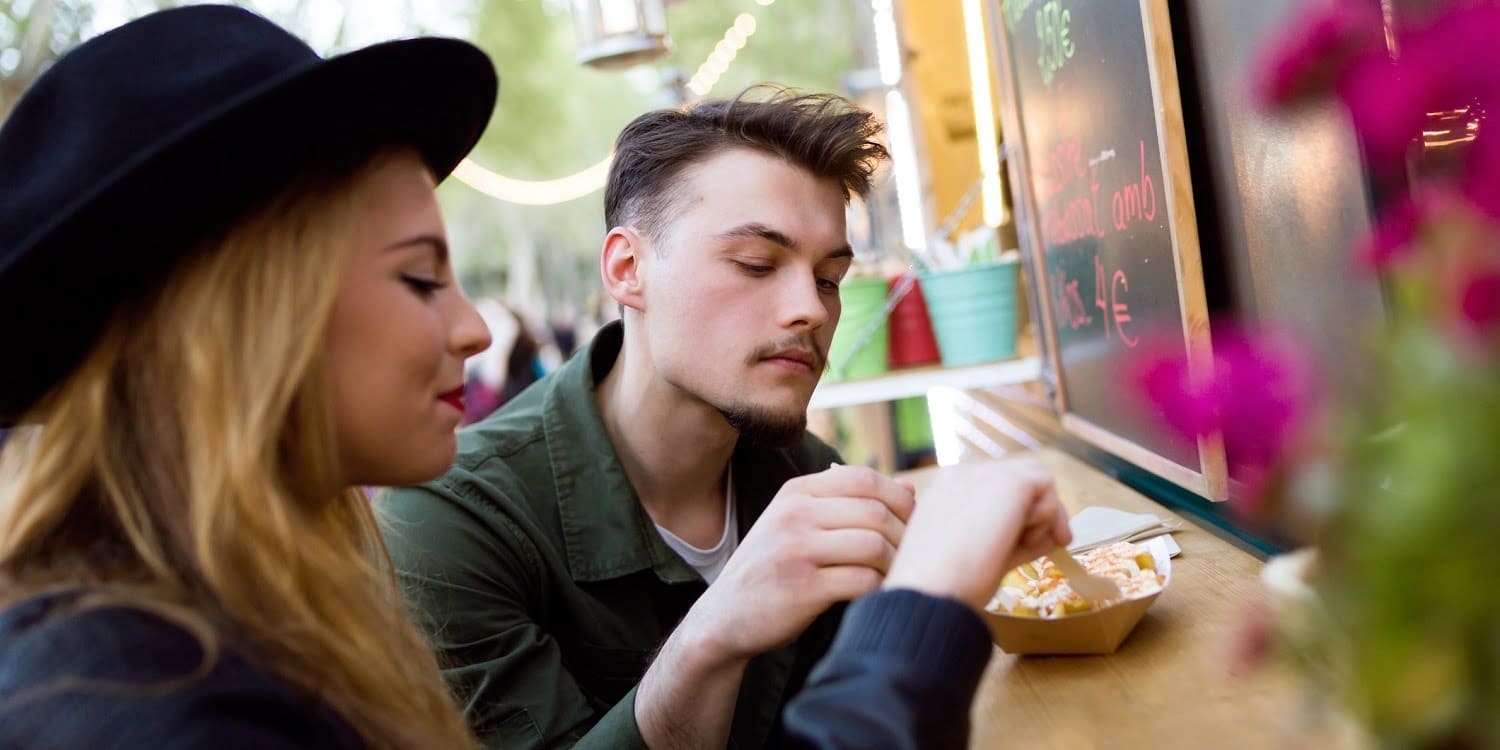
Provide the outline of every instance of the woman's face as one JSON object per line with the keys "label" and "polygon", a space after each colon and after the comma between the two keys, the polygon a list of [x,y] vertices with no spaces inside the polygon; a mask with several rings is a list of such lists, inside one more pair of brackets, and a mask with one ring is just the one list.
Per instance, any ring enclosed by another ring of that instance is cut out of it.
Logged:
{"label": "woman's face", "polygon": [[387,160],[376,170],[366,203],[357,207],[354,255],[335,302],[327,343],[337,435],[345,481],[350,485],[404,485],[432,479],[447,469],[456,454],[455,430],[463,415],[464,359],[487,348],[491,340],[487,328],[454,279],[449,263],[445,232],[430,172],[414,152],[403,152]]}

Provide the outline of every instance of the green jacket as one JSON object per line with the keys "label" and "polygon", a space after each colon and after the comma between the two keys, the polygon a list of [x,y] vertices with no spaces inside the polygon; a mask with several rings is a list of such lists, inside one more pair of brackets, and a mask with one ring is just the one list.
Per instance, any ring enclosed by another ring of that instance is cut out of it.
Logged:
{"label": "green jacket", "polygon": [[[623,338],[617,323],[603,329],[588,347],[553,375],[533,385],[495,415],[461,433],[456,465],[441,479],[419,487],[396,490],[376,500],[382,531],[416,618],[427,633],[474,730],[488,748],[595,747],[644,747],[633,711],[635,688],[658,648],[706,587],[700,576],[662,541],[614,453],[594,397],[595,386],[615,363]],[[781,709],[831,643],[843,607],[824,613],[793,645],[752,659],[742,683],[729,742],[735,749],[779,746]],[[745,533],[787,479],[827,468],[838,454],[812,436],[783,451],[738,445],[732,459],[739,527]]]}

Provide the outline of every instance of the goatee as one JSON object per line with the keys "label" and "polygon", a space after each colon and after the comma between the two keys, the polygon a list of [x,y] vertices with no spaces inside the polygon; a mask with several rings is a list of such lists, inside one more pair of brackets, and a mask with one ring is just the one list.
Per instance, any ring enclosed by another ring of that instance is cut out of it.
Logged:
{"label": "goatee", "polygon": [[756,446],[771,448],[785,448],[795,444],[803,437],[806,429],[806,412],[779,413],[747,406],[720,407],[719,411],[730,426],[739,432],[740,439]]}

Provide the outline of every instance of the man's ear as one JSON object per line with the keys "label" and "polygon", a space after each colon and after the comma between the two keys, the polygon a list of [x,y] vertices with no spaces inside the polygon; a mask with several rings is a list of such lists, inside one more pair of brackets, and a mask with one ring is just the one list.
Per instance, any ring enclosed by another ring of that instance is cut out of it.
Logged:
{"label": "man's ear", "polygon": [[601,256],[601,275],[605,288],[614,299],[626,308],[643,311],[645,307],[643,263],[649,252],[646,240],[631,227],[614,227],[607,235],[604,241]]}

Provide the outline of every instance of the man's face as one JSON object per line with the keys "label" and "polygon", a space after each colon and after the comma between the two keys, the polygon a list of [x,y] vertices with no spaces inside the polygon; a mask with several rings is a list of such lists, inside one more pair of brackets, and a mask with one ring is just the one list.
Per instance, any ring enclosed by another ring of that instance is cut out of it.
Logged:
{"label": "man's face", "polygon": [[801,436],[805,425],[807,403],[825,366],[827,352],[841,311],[838,287],[852,260],[845,227],[845,195],[839,182],[819,178],[776,157],[745,149],[730,149],[684,170],[674,211],[663,219],[661,235],[642,259],[644,330],[659,377],[682,391],[718,409],[745,437],[771,444],[785,444]]}

